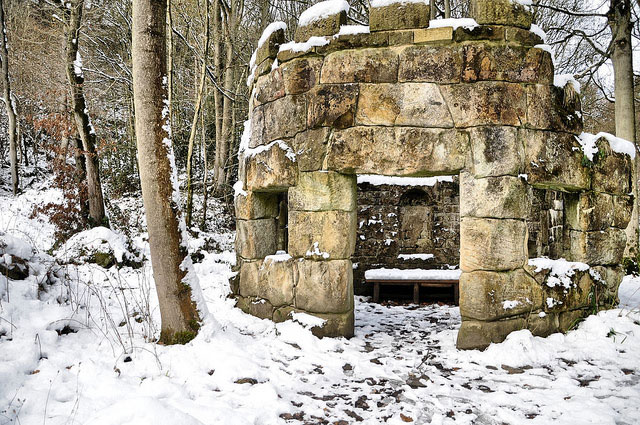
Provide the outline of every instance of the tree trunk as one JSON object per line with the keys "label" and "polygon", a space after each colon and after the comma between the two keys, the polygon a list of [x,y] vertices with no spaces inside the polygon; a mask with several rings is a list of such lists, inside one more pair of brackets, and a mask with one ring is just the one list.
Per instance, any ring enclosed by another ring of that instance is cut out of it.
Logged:
{"label": "tree trunk", "polygon": [[8,46],[6,34],[6,28],[4,12],[4,1],[0,0],[0,47],[1,75],[3,86],[3,98],[6,106],[6,110],[8,118],[8,133],[9,147],[10,165],[12,180],[12,191],[15,196],[18,192],[19,188],[18,160],[17,159],[17,131],[16,127],[17,123],[17,115],[14,100],[12,96],[9,77],[8,58]]}
{"label": "tree trunk", "polygon": [[[631,0],[611,0],[609,15],[609,24],[612,30],[613,44],[613,49],[611,58],[614,70],[615,98],[615,120],[616,136],[630,141],[635,144],[635,135],[636,131],[635,116],[633,68],[631,36],[632,27],[631,20]],[[635,199],[632,218],[626,230],[627,238],[627,246],[626,253],[637,251],[638,241],[638,209],[639,205],[638,192],[638,162],[640,158],[637,154],[633,168],[632,189]]]}
{"label": "tree trunk", "polygon": [[436,18],[436,4],[435,0],[430,0],[430,19],[433,20]]}
{"label": "tree trunk", "polygon": [[[203,171],[203,201],[202,216],[201,229],[206,230],[207,226],[207,214],[208,192],[208,155],[205,118],[206,116],[205,111],[206,103],[204,103],[201,113],[201,144],[203,163],[204,170]],[[206,100],[206,87],[204,97]]]}
{"label": "tree trunk", "polygon": [[83,143],[85,159],[90,216],[90,226],[108,225],[105,213],[103,196],[99,173],[99,165],[96,150],[96,136],[88,115],[83,89],[84,79],[81,60],[78,49],[80,30],[84,0],[72,0],[70,9],[65,9],[67,17],[66,72],[71,89],[72,109],[78,133]]}
{"label": "tree trunk", "polygon": [[[138,153],[143,199],[147,221],[153,273],[159,300],[161,319],[161,342],[166,344],[185,343],[195,337],[198,327],[199,315],[191,295],[200,288],[191,287],[198,282],[188,280],[187,269],[189,265],[186,249],[186,230],[179,211],[179,192],[171,142],[167,124],[168,113],[164,104],[168,95],[166,85],[167,62],[166,51],[166,14],[167,0],[133,0],[133,28],[132,37],[134,101],[136,114],[135,118]],[[205,309],[205,305],[199,305],[200,310]]]}
{"label": "tree trunk", "polygon": [[188,144],[188,149],[186,165],[187,183],[186,224],[189,229],[192,222],[193,196],[192,175],[192,162],[193,150],[197,129],[198,120],[200,119],[200,112],[203,99],[203,95],[205,87],[207,70],[207,60],[209,45],[209,0],[205,0],[205,29],[204,48],[200,78],[196,93],[195,108]]}
{"label": "tree trunk", "polygon": [[[214,191],[217,191],[217,181],[219,174],[218,168],[219,164],[218,159],[218,153],[221,149],[223,141],[222,131],[223,113],[223,95],[220,90],[220,86],[216,86],[214,92],[214,105],[215,127],[215,153],[212,172],[214,181]],[[216,81],[218,85],[222,74],[221,30],[221,17],[220,0],[214,0],[214,39],[213,48],[214,74]]]}

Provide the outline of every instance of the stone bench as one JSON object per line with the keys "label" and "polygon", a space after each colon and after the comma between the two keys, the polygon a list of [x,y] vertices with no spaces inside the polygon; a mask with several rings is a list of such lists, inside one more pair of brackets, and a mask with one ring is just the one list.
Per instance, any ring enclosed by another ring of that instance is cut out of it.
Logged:
{"label": "stone bench", "polygon": [[440,288],[445,287],[451,287],[453,291],[455,305],[459,304],[459,279],[461,272],[460,270],[434,270],[412,269],[405,270],[397,269],[387,269],[383,268],[368,270],[365,273],[365,282],[373,284],[373,302],[379,302],[380,285],[413,286],[413,302],[418,305],[419,299],[420,287]]}

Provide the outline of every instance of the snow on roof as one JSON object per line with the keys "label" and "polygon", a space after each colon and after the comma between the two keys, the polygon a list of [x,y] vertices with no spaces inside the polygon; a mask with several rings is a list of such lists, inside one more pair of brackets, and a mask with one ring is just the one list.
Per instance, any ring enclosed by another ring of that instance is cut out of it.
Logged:
{"label": "snow on roof", "polygon": [[376,186],[383,185],[412,186],[433,186],[439,182],[453,182],[453,176],[420,177],[397,177],[377,175],[367,175],[363,174],[357,176],[357,183],[368,183]]}
{"label": "snow on roof", "polygon": [[463,27],[467,29],[472,29],[480,25],[472,18],[450,18],[448,19],[438,19],[429,21],[429,28],[434,28],[453,27],[454,30],[459,27]]}
{"label": "snow on roof", "polygon": [[287,24],[281,21],[275,21],[267,26],[263,32],[258,42],[258,48],[260,48],[275,31],[280,30],[287,30]]}
{"label": "snow on roof", "polygon": [[373,0],[369,3],[371,8],[375,8],[387,6],[394,4],[401,3],[399,4],[419,3],[423,3],[427,4],[429,3],[425,0]]}
{"label": "snow on roof", "polygon": [[370,269],[365,272],[365,279],[390,280],[452,280],[459,279],[462,271],[458,269],[452,270],[439,270],[411,269],[403,270],[395,268],[391,269],[384,268]]}
{"label": "snow on roof", "polygon": [[579,135],[581,136],[576,136],[576,140],[580,143],[585,156],[591,161],[593,161],[593,157],[598,151],[596,143],[601,137],[607,140],[611,149],[615,152],[628,155],[633,159],[635,158],[636,152],[634,144],[627,140],[617,137],[605,132],[601,132],[594,135],[594,134],[584,132]]}
{"label": "snow on roof", "polygon": [[298,24],[301,27],[309,25],[316,21],[320,20],[343,11],[348,12],[350,7],[346,0],[327,0],[316,4],[307,9],[300,15]]}

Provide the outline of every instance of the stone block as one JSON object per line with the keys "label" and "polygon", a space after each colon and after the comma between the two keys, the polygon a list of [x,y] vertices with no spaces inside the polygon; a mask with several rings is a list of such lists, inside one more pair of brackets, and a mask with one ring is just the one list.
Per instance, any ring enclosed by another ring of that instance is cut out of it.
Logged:
{"label": "stone block", "polygon": [[441,86],[441,91],[453,117],[456,127],[470,127],[484,125],[503,125],[520,126],[525,120],[526,102],[524,88],[519,84],[503,82],[478,82],[473,84],[460,84]]}
{"label": "stone block", "polygon": [[264,129],[265,125],[264,118],[264,105],[260,106],[257,106],[252,109],[250,113],[251,124],[249,146],[251,149],[264,144]]}
{"label": "stone block", "polygon": [[544,301],[542,287],[527,273],[522,268],[512,271],[504,272],[478,271],[470,273],[462,273],[460,280],[460,312],[464,319],[468,318],[486,321],[491,321],[511,316],[515,316],[542,309]]}
{"label": "stone block", "polygon": [[488,80],[524,83],[530,83],[553,84],[554,74],[553,64],[550,53],[541,49],[535,49],[511,45],[469,44],[464,46],[462,78],[462,82],[471,82]]}
{"label": "stone block", "polygon": [[278,67],[266,75],[258,78],[254,86],[254,97],[256,102],[255,105],[259,105],[265,103],[284,97],[285,91],[283,80],[282,71],[280,67]]}
{"label": "stone block", "polygon": [[505,30],[505,38],[507,42],[511,43],[515,43],[531,47],[539,44],[543,44],[545,42],[536,34],[535,34],[528,29],[524,29],[515,27],[507,27]]}
{"label": "stone block", "polygon": [[258,220],[237,220],[236,241],[236,251],[241,258],[248,259],[259,259],[275,253],[276,249],[276,223],[274,219],[260,219]]}
{"label": "stone block", "polygon": [[528,6],[524,6],[510,0],[472,0],[470,6],[470,14],[476,21],[479,25],[501,25],[518,27],[525,29],[529,29],[533,21],[533,16]]}
{"label": "stone block", "polygon": [[267,74],[272,70],[274,62],[274,60],[268,58],[261,62],[256,66],[256,71],[255,69],[254,74],[256,78]]}
{"label": "stone block", "polygon": [[463,272],[469,272],[480,270],[504,271],[521,268],[526,264],[528,257],[527,245],[528,237],[526,221],[507,219],[497,219],[462,217],[460,227],[460,264]]}
{"label": "stone block", "polygon": [[522,142],[519,138],[518,130],[513,127],[483,126],[470,129],[470,137],[471,147],[473,154],[473,172],[476,177],[498,176],[505,175],[517,176],[524,171],[524,146]]}
{"label": "stone block", "polygon": [[293,258],[286,261],[276,260],[271,257],[267,256],[259,268],[258,273],[258,284],[255,289],[255,296],[266,299],[274,306],[289,305],[293,303],[297,263]]}
{"label": "stone block", "polygon": [[261,299],[252,298],[248,298],[237,296],[236,298],[237,302],[236,306],[246,313],[262,319],[267,319],[271,320],[273,316],[273,312],[274,308],[267,300]]}
{"label": "stone block", "polygon": [[600,277],[599,282],[601,286],[596,287],[601,289],[596,295],[598,305],[608,307],[616,306],[619,302],[618,293],[619,287],[625,275],[625,270],[623,266],[619,265],[613,266],[596,266],[592,267],[593,271]]}
{"label": "stone block", "polygon": [[532,195],[528,186],[521,178],[510,176],[475,178],[467,172],[460,172],[460,217],[476,217],[526,219],[532,206]]}
{"label": "stone block", "polygon": [[389,45],[389,33],[359,33],[357,34],[345,34],[332,37],[329,44],[322,46],[316,47],[316,52],[321,55],[326,55],[332,52],[340,50],[354,49],[368,47],[368,48],[385,47]]}
{"label": "stone block", "polygon": [[328,85],[324,84],[316,87],[309,92],[308,99],[307,127],[312,128],[323,126],[332,126],[338,128],[345,128],[353,125],[356,111],[356,104],[358,96],[358,85],[354,84],[344,84]]}
{"label": "stone block", "polygon": [[456,83],[460,81],[462,66],[462,49],[458,46],[444,46],[413,45],[399,49],[400,64],[398,72],[398,81],[403,82],[429,82],[445,84]]}
{"label": "stone block", "polygon": [[270,36],[267,39],[261,46],[257,48],[255,55],[255,63],[259,64],[268,59],[275,59],[278,53],[279,46],[284,43],[285,39],[284,29],[279,29],[272,32]]}
{"label": "stone block", "polygon": [[633,198],[629,196],[618,196],[590,191],[581,192],[581,193],[567,202],[565,212],[566,222],[570,229],[575,230],[586,231],[605,230],[610,227],[614,227],[625,229],[630,221],[633,204]]}
{"label": "stone block", "polygon": [[437,85],[430,83],[406,83],[402,84],[361,84],[356,120],[359,125],[383,125],[387,126],[402,125],[412,126],[449,128],[453,127],[453,121],[443,97]]}
{"label": "stone block", "polygon": [[558,314],[554,313],[546,313],[541,317],[538,313],[534,312],[526,319],[526,328],[530,330],[533,335],[537,336],[546,337],[554,333],[559,332],[559,325]]}
{"label": "stone block", "polygon": [[355,249],[356,227],[356,211],[349,212],[341,211],[318,211],[310,212],[289,210],[289,238],[288,253],[295,257],[303,257],[330,260],[351,258]]}
{"label": "stone block", "polygon": [[350,260],[316,261],[303,260],[298,262],[297,273],[297,284],[295,294],[295,307],[308,312],[317,313],[345,313],[353,310],[354,303],[353,296],[352,264]]}
{"label": "stone block", "polygon": [[489,41],[501,41],[505,39],[505,28],[500,26],[478,26],[472,28],[458,27],[454,32],[454,40],[457,42],[486,40]]}
{"label": "stone block", "polygon": [[288,195],[289,205],[289,209],[299,211],[326,211],[330,210],[355,211],[356,203],[356,179],[355,175],[345,175],[330,171],[317,171],[300,173],[297,184],[289,190]]}
{"label": "stone block", "polygon": [[293,150],[284,141],[276,141],[267,146],[255,153],[246,157],[246,186],[248,190],[257,192],[276,191],[282,191],[295,184],[297,177],[297,167]]}
{"label": "stone block", "polygon": [[590,232],[585,232],[570,230],[570,250],[569,255],[571,260],[583,262],[592,265],[618,265],[622,260],[626,243],[626,235],[624,229],[608,228],[610,229]]}
{"label": "stone block", "polygon": [[295,42],[305,42],[310,38],[314,36],[331,36],[338,33],[340,30],[341,25],[345,25],[347,22],[347,17],[346,12],[342,11],[341,12],[316,20],[304,26],[298,26],[295,32],[294,39]]}
{"label": "stone block", "polygon": [[423,175],[454,174],[465,167],[469,150],[468,133],[450,129],[425,129],[409,127],[398,127],[394,128],[358,126],[343,130],[334,130],[330,138],[329,147],[326,163],[328,169],[348,174],[372,174],[406,176]]}
{"label": "stone block", "polygon": [[398,67],[398,56],[396,52],[387,48],[367,48],[357,50],[337,51],[326,56],[322,68],[321,79],[321,83],[325,84],[338,83],[364,83],[369,82],[373,83],[390,82],[395,82],[397,79]]}
{"label": "stone block", "polygon": [[414,32],[409,30],[400,30],[398,31],[394,31],[388,32],[388,42],[389,46],[404,45],[409,44],[413,44],[414,40]]}
{"label": "stone block", "polygon": [[305,57],[292,60],[284,63],[278,68],[282,70],[284,89],[287,94],[300,94],[306,92],[320,82],[320,71],[324,60],[320,57]]}
{"label": "stone block", "polygon": [[568,311],[559,313],[558,317],[559,323],[559,331],[565,333],[569,331],[574,329],[580,322],[584,318],[588,315],[588,312],[584,310],[576,310],[572,311]]}
{"label": "stone block", "polygon": [[300,95],[296,96],[290,95],[258,107],[263,109],[264,121],[264,127],[263,142],[268,143],[275,140],[292,137],[299,132],[305,130],[306,126],[306,106],[304,96]]}
{"label": "stone block", "polygon": [[326,314],[305,312],[305,311],[291,307],[282,307],[274,311],[273,320],[277,323],[292,319],[291,312],[301,312],[313,315],[326,321],[323,326],[311,328],[312,333],[319,338],[326,337],[344,337],[351,338],[354,334],[354,310],[343,313],[330,313]]}
{"label": "stone block", "polygon": [[319,127],[321,128],[307,130],[296,135],[293,142],[294,148],[296,155],[298,167],[300,171],[316,171],[322,168],[327,149],[328,140],[330,132],[330,128],[326,127]]}
{"label": "stone block", "polygon": [[458,349],[469,350],[476,349],[483,350],[492,343],[499,343],[505,340],[508,334],[525,328],[526,324],[525,320],[521,318],[507,319],[499,321],[489,322],[470,320],[463,321],[458,334],[456,345]]}
{"label": "stone block", "polygon": [[426,3],[418,2],[409,2],[405,3],[399,2],[380,7],[371,7],[369,13],[369,23],[371,31],[399,30],[404,29],[423,28],[428,27],[430,16],[430,7]]}
{"label": "stone block", "polygon": [[241,194],[235,197],[234,201],[235,207],[235,214],[236,218],[244,220],[251,220],[265,218],[275,218],[278,214],[278,202],[276,194],[268,193],[262,193],[248,192],[246,196]]}
{"label": "stone block", "polygon": [[631,174],[632,160],[628,155],[620,153],[614,152],[605,138],[601,138],[595,143],[598,149],[598,153],[594,155],[594,159],[592,169],[592,187],[595,191],[612,193],[622,195],[628,195],[631,191]]}
{"label": "stone block", "polygon": [[581,148],[573,135],[566,133],[526,130],[522,130],[521,135],[523,139],[525,148],[525,172],[528,177],[528,182],[535,187],[548,189],[577,190],[584,190],[590,187],[591,181],[588,169],[582,165],[583,157]]}
{"label": "stone block", "polygon": [[427,43],[444,42],[450,42],[453,38],[453,27],[441,27],[439,28],[431,28],[415,30],[414,33],[414,43],[419,44]]}
{"label": "stone block", "polygon": [[569,132],[578,135],[583,131],[582,117],[579,113],[579,107],[571,102],[565,100],[565,94],[563,89],[553,85],[537,84],[533,84],[526,87],[526,102],[527,106],[526,115],[526,124],[528,128]]}

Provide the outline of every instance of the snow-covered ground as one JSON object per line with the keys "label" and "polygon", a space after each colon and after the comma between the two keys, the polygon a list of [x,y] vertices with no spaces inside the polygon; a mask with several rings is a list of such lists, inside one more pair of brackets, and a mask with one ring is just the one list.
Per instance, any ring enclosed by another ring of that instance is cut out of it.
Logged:
{"label": "snow-covered ground", "polygon": [[[60,196],[44,182],[15,199],[5,194],[0,196],[0,232],[13,236],[7,250],[35,251],[30,259],[31,272],[27,280],[0,279],[0,424],[225,424],[351,424],[411,423],[422,424],[632,424],[640,422],[640,278],[626,277],[621,289],[621,307],[587,318],[575,331],[538,339],[525,330],[511,334],[504,343],[492,345],[485,352],[455,350],[455,339],[460,323],[459,308],[444,305],[416,306],[388,306],[373,304],[360,297],[356,299],[356,336],[351,339],[316,339],[302,324],[290,321],[278,325],[243,314],[228,297],[233,257],[231,232],[202,233],[190,246],[199,253],[195,267],[209,308],[215,319],[204,325],[196,339],[185,346],[159,346],[151,341],[158,335],[159,317],[149,262],[137,269],[114,266],[108,269],[82,261],[61,261],[82,259],[83,250],[68,244],[47,254],[53,243],[53,227],[43,218],[29,218],[33,204]],[[149,256],[144,232],[133,236],[128,247],[121,234],[93,230],[72,239],[83,246],[100,245],[104,239],[124,258],[132,250]],[[130,199],[117,202],[120,207],[139,215],[140,203]]]}

